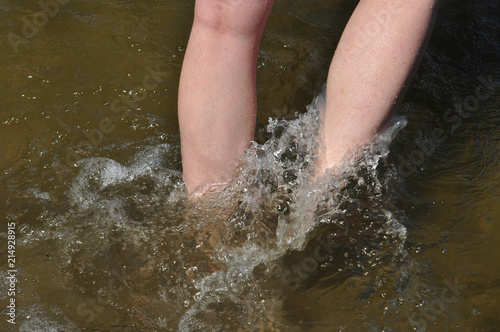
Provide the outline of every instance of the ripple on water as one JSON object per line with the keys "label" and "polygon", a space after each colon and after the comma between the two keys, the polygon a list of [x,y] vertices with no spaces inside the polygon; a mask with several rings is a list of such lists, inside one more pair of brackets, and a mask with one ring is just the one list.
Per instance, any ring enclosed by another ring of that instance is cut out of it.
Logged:
{"label": "ripple on water", "polygon": [[[64,215],[55,216],[57,227],[31,235],[47,245],[59,234],[57,245],[53,245],[55,265],[61,267],[61,281],[76,309],[65,312],[69,320],[78,326],[101,328],[114,324],[108,317],[117,317],[123,326],[162,328],[169,330],[235,330],[253,327],[293,329],[298,324],[285,313],[298,299],[297,294],[306,299],[321,288],[329,292],[347,282],[357,282],[358,297],[370,299],[390,283],[403,285],[407,266],[404,245],[406,237],[405,218],[391,203],[396,180],[393,169],[386,159],[392,139],[405,125],[405,119],[398,119],[389,130],[354,158],[352,162],[333,170],[323,177],[311,182],[319,112],[325,100],[320,96],[306,113],[291,121],[270,120],[267,130],[271,138],[262,145],[255,143],[246,151],[242,168],[234,182],[221,192],[192,201],[186,199],[180,173],[167,166],[172,147],[168,143],[146,147],[124,164],[108,158],[88,158],[78,162],[81,169],[69,189],[70,207]],[[52,198],[34,190],[31,194],[48,201]],[[64,308],[63,299],[50,299],[56,307]]]}

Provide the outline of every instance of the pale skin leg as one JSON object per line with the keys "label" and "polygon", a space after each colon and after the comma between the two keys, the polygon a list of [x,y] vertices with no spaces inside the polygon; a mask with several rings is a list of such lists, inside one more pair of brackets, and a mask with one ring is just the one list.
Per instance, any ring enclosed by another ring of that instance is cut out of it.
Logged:
{"label": "pale skin leg", "polygon": [[192,193],[208,191],[227,184],[233,177],[236,164],[254,136],[256,117],[256,75],[257,59],[261,36],[272,5],[272,0],[197,0],[195,7],[195,18],[182,69],[179,91],[179,118],[181,137],[181,148],[184,179],[188,192]]}
{"label": "pale skin leg", "polygon": [[384,131],[390,123],[395,111],[409,84],[421,57],[425,51],[425,47],[433,25],[438,0],[361,0],[345,28],[330,67],[327,83],[326,106],[321,133],[321,147],[316,169],[320,172],[339,164],[346,152],[368,143],[378,134]]}
{"label": "pale skin leg", "polygon": [[[235,166],[254,135],[256,112],[256,64],[261,35],[272,5],[272,0],[196,0],[195,18],[182,69],[179,92],[179,117],[184,178],[189,193],[203,192],[226,184],[233,178]],[[402,96],[424,46],[431,26],[437,0],[361,0],[344,31],[330,69],[327,85],[327,100],[320,138],[321,144],[317,165],[319,172],[338,164],[347,151],[369,142],[378,133],[384,130],[392,117],[395,106]],[[398,11],[379,34],[360,47],[358,39],[365,24],[374,20],[374,14],[385,8]]]}

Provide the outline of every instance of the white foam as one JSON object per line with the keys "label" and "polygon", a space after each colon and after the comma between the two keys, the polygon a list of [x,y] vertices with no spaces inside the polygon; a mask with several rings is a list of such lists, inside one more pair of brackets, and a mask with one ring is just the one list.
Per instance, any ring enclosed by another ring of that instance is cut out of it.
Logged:
{"label": "white foam", "polygon": [[[271,134],[271,139],[262,145],[255,143],[247,150],[244,158],[246,165],[241,174],[222,197],[237,196],[239,200],[239,215],[253,216],[252,224],[235,227],[235,221],[228,218],[223,226],[230,237],[245,230],[257,235],[261,229],[258,224],[268,222],[260,211],[275,207],[270,202],[280,203],[285,195],[290,201],[289,214],[277,214],[277,227],[274,234],[265,233],[261,236],[249,236],[246,241],[235,247],[227,244],[227,240],[220,240],[217,258],[226,264],[228,270],[216,272],[200,280],[198,284],[200,290],[197,303],[188,310],[181,320],[179,330],[186,331],[192,328],[209,328],[209,322],[204,322],[195,317],[211,308],[210,304],[219,301],[221,296],[226,296],[250,313],[241,319],[248,322],[253,320],[251,312],[265,312],[268,304],[255,300],[265,292],[252,277],[252,270],[261,263],[266,265],[283,257],[288,251],[303,251],[319,224],[336,224],[336,215],[348,212],[342,210],[342,205],[352,200],[353,204],[370,204],[350,195],[350,190],[354,193],[369,190],[373,196],[382,195],[387,188],[386,181],[379,181],[377,171],[380,163],[388,156],[390,144],[396,135],[406,124],[406,120],[398,117],[389,129],[363,150],[360,157],[354,158],[352,162],[329,172],[325,177],[315,182],[311,182],[312,168],[316,158],[317,136],[320,113],[324,103],[323,94],[308,108],[308,112],[291,121],[270,120],[267,129]],[[406,238],[406,229],[390,210],[381,210],[376,214],[381,242],[384,237],[394,239],[396,247],[391,255],[397,256],[404,252],[404,242]],[[371,230],[369,225],[359,227],[359,237],[367,236]],[[354,183],[353,189],[345,185],[346,180]],[[248,292],[252,293],[255,298],[253,303],[248,297]],[[253,288],[245,288],[249,282],[253,283]],[[345,227],[351,227],[342,221],[338,221]],[[233,314],[237,316],[241,314],[237,309]],[[359,223],[364,223],[361,213]],[[369,179],[363,179],[363,171]],[[373,254],[374,250],[368,248],[369,253]],[[268,299],[270,305],[274,300]]]}
{"label": "white foam", "polygon": [[[153,237],[158,225],[164,225],[163,239],[172,252],[165,263],[170,276],[179,290],[170,290],[162,294],[163,300],[180,311],[177,319],[179,331],[215,328],[214,324],[228,324],[235,330],[254,326],[266,315],[274,315],[273,310],[279,310],[280,296],[272,295],[253,271],[258,267],[280,266],[280,261],[292,251],[304,251],[311,240],[318,235],[320,227],[346,229],[351,232],[351,238],[333,238],[341,246],[352,246],[361,253],[393,257],[404,254],[406,229],[396,213],[381,201],[390,184],[391,173],[380,169],[390,151],[390,144],[394,137],[406,124],[405,119],[397,119],[391,127],[351,162],[335,169],[316,181],[311,181],[317,148],[317,135],[324,98],[321,94],[308,109],[307,113],[299,115],[292,121],[270,119],[267,129],[272,137],[262,145],[255,143],[244,153],[244,166],[235,181],[222,192],[184,205],[178,211],[176,205],[186,200],[180,173],[168,167],[165,158],[173,153],[171,146],[166,144],[146,147],[128,160],[118,161],[107,158],[89,158],[78,162],[81,169],[71,186],[69,193],[73,207],[89,227],[88,232],[96,238],[91,244],[104,253],[109,248],[108,237],[113,229],[126,229],[128,240],[134,245],[158,241]],[[366,237],[373,237],[375,241],[391,243],[392,251],[377,253],[377,248],[363,247]],[[149,206],[164,207],[161,218],[146,214],[144,222],[137,222]],[[204,269],[199,270],[196,264],[201,260],[206,264]],[[174,263],[184,268],[176,270],[170,267]],[[358,256],[359,261],[351,263],[361,266],[364,262]],[[218,317],[214,310],[223,312],[224,318]]]}

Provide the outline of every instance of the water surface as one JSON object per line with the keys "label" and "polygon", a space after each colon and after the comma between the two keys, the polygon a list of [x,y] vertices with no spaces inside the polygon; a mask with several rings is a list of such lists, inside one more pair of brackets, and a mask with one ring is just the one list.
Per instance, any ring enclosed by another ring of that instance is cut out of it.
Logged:
{"label": "water surface", "polygon": [[[495,0],[444,0],[428,52],[391,129],[354,162],[313,183],[310,179],[323,87],[333,52],[354,5],[349,1],[276,1],[263,38],[258,67],[259,113],[255,144],[247,151],[239,177],[226,191],[194,202],[187,200],[182,180],[176,98],[180,70],[192,20],[193,1],[71,1],[54,9],[42,28],[24,28],[42,10],[37,1],[0,1],[1,84],[0,89],[0,191],[1,243],[0,298],[2,305],[1,330],[24,331],[402,331],[496,331],[500,326],[500,266],[495,255],[500,248],[499,171],[500,5]],[[16,326],[7,323],[8,284],[7,246],[8,222],[16,225]]]}

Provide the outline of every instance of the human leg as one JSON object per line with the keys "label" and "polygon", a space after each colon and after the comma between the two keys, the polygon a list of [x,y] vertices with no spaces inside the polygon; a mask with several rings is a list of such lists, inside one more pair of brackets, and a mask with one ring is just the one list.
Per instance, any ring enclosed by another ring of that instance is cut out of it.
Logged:
{"label": "human leg", "polygon": [[189,193],[208,191],[214,186],[231,181],[236,164],[254,136],[256,117],[256,75],[257,57],[262,33],[273,2],[272,0],[197,0],[195,6],[195,17],[182,68],[179,90],[179,121],[181,136],[181,148],[184,179]]}
{"label": "human leg", "polygon": [[345,28],[330,67],[327,84],[326,108],[321,127],[321,146],[318,159],[317,169],[321,173],[326,169],[339,164],[346,152],[369,143],[375,135],[384,131],[392,119],[395,109],[402,98],[424,51],[433,23],[438,0],[361,0]]}

